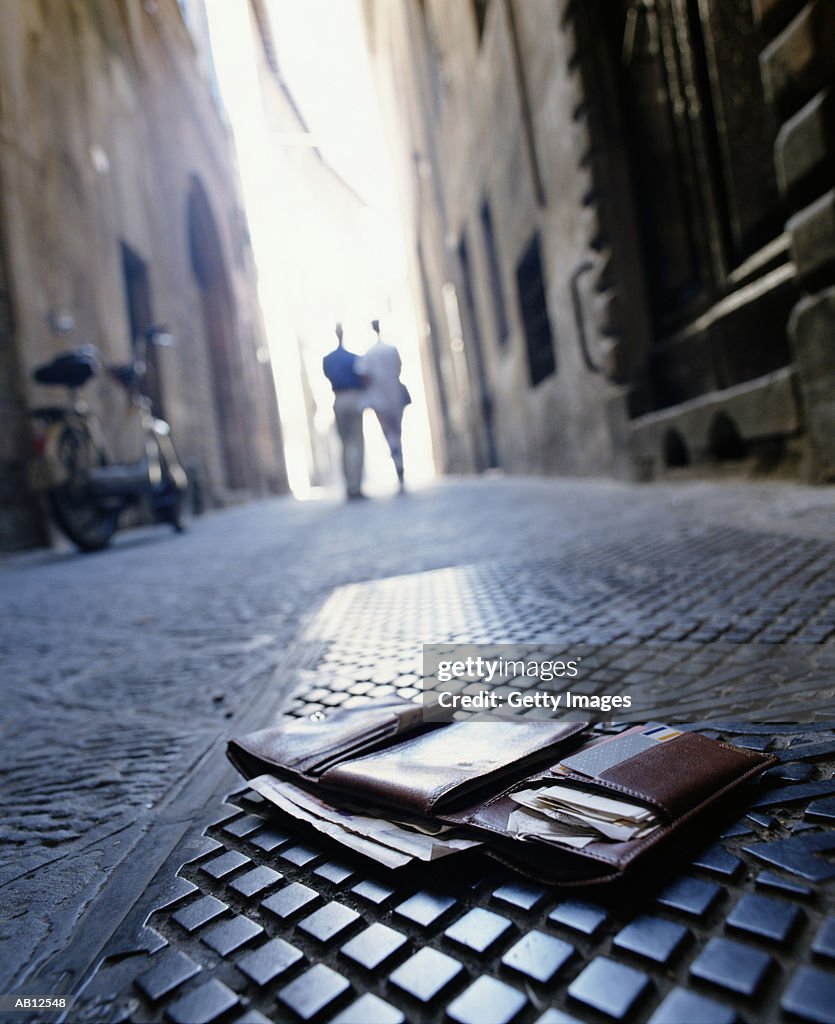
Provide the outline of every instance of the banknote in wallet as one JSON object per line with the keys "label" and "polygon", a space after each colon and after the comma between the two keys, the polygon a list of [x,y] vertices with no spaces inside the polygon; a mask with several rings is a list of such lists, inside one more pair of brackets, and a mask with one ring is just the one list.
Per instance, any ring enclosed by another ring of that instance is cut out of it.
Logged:
{"label": "banknote in wallet", "polygon": [[660,823],[655,813],[646,807],[617,797],[590,792],[567,783],[560,783],[540,788],[521,790],[511,794],[511,799],[525,808],[551,821],[554,826],[552,833],[555,841],[560,841],[558,837],[568,835],[583,837],[591,836],[597,841],[622,842],[646,837],[656,830]]}
{"label": "banknote in wallet", "polygon": [[289,783],[266,774],[249,780],[253,789],[287,813],[314,826],[318,830],[388,867],[401,867],[415,859],[431,861],[481,845],[479,841],[457,835],[454,829],[445,826],[390,820],[349,805],[336,806],[313,794]]}
{"label": "banknote in wallet", "polygon": [[522,840],[534,839],[578,849],[582,849],[591,843],[600,840],[600,835],[590,827],[584,831],[577,826],[564,824],[545,814],[521,806],[510,814],[507,825],[509,832]]}

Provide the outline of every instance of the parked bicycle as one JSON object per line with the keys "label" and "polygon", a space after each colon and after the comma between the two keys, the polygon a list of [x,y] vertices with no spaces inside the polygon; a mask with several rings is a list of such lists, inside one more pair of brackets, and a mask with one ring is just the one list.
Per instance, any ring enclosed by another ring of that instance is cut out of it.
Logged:
{"label": "parked bicycle", "polygon": [[[58,528],[82,551],[89,552],[106,548],[118,527],[121,513],[130,506],[145,505],[153,521],[171,524],[178,532],[183,530],[189,497],[189,480],[176,454],[168,423],[154,416],[150,399],[142,390],[149,344],[171,344],[171,338],[160,326],[152,326],[138,338],[134,360],[124,365],[106,365],[95,345],[83,345],[33,370],[33,378],[41,384],[67,387],[70,393],[70,405],[34,408],[35,455],[29,476],[34,489],[45,493],[49,510]],[[144,440],[144,455],[138,462],[126,464],[113,461],[99,420],[77,393],[103,367],[127,391]]]}

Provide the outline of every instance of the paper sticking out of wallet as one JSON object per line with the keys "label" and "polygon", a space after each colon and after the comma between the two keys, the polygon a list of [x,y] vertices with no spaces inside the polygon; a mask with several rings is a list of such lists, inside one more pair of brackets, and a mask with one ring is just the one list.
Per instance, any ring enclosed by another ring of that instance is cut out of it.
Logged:
{"label": "paper sticking out of wallet", "polygon": [[600,839],[600,835],[590,828],[585,831],[580,830],[577,826],[565,825],[549,816],[534,812],[522,806],[510,814],[507,824],[508,832],[520,839],[536,839],[546,842],[568,846],[575,849],[580,849]]}
{"label": "paper sticking out of wallet", "polygon": [[[513,801],[551,822],[553,826],[550,834],[555,842],[564,841],[565,836],[590,837],[597,841],[621,842],[647,837],[660,826],[659,818],[649,808],[617,797],[593,793],[566,783],[559,783],[541,788],[521,790],[511,794]],[[540,838],[549,833],[544,827],[538,833]]]}
{"label": "paper sticking out of wallet", "polygon": [[[645,838],[657,830],[661,824],[656,814],[647,807],[616,797],[590,792],[568,782],[537,789],[522,790],[511,794],[511,799],[525,809],[524,815],[517,811],[512,812],[508,821],[508,829],[521,838],[531,838],[581,848],[593,841],[623,842]],[[680,736],[681,732],[663,723],[651,722],[627,730],[619,735],[599,742],[561,761],[555,768],[556,773],[584,776],[590,780],[597,779],[606,771],[651,748]]]}
{"label": "paper sticking out of wallet", "polygon": [[435,825],[428,828],[422,824],[390,820],[344,806],[337,807],[298,787],[267,774],[251,779],[250,786],[269,801],[294,817],[314,826],[318,831],[390,868],[402,867],[414,860],[434,861],[446,856],[482,845],[479,841],[460,837],[448,826]]}
{"label": "paper sticking out of wallet", "polygon": [[680,731],[662,723],[654,722],[634,727],[615,737],[599,742],[560,762],[556,770],[564,769],[596,779],[605,771],[636,755],[660,743],[666,742],[680,735]]}

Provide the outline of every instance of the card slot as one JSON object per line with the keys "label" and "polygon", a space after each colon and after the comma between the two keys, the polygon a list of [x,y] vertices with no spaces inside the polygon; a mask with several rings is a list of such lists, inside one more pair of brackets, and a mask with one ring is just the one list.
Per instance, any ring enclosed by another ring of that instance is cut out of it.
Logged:
{"label": "card slot", "polygon": [[[639,851],[664,839],[684,818],[762,770],[774,760],[770,756],[724,744],[693,733],[684,734],[639,753],[604,772],[600,778],[590,778],[577,772],[549,769],[516,782],[484,802],[444,816],[445,821],[485,830],[511,841],[518,837],[506,831],[509,814],[518,807],[510,794],[522,789],[536,789],[566,783],[592,793],[623,799],[645,806],[658,816],[660,827],[649,836],[639,839],[595,843],[571,853],[615,864],[625,864]],[[522,843],[534,842],[538,850],[554,847],[546,841],[530,839]]]}
{"label": "card slot", "polygon": [[763,763],[764,755],[713,740],[696,733],[682,733],[681,735],[642,751],[607,769],[595,778],[570,769],[552,770],[542,777],[542,782],[555,783],[564,782],[604,794],[622,797],[648,806],[668,822],[672,822],[735,779]]}
{"label": "card slot", "polygon": [[[578,852],[584,856],[613,865],[621,872],[625,871],[632,863],[650,851],[669,842],[676,842],[688,833],[708,812],[715,812],[730,798],[734,791],[749,783],[767,769],[778,762],[774,755],[745,750],[695,734],[685,734],[709,745],[720,760],[726,763],[734,760],[737,770],[720,772],[713,770],[714,780],[712,786],[700,787],[697,799],[671,821],[663,824],[657,831],[644,838],[618,843],[594,843]],[[686,744],[692,756],[694,744]],[[716,748],[723,748],[724,753],[720,755]],[[702,756],[706,753],[706,748],[699,751]]]}
{"label": "card slot", "polygon": [[[485,802],[461,810],[438,815],[445,824],[468,826],[487,830],[496,835],[501,835],[510,841],[527,843],[536,841],[538,846],[554,847],[545,840],[521,840],[516,834],[506,831],[510,815],[522,806],[512,799],[511,794],[519,790],[541,788],[553,785],[555,781],[565,781],[563,776],[556,778],[548,773],[515,784]],[[606,841],[596,842],[584,848],[556,847],[579,855],[588,850],[595,852],[635,846],[641,839],[622,841]],[[639,801],[660,816],[659,832],[669,830],[674,824],[665,812],[646,801]],[[587,787],[591,791],[610,796],[621,796],[613,788],[605,786],[596,787],[592,785]],[[576,780],[571,779],[572,786]]]}
{"label": "card slot", "polygon": [[683,733],[677,737],[640,753],[604,771],[596,781],[623,793],[648,802],[666,812],[670,819],[679,818],[736,779],[762,764],[767,758],[762,754],[715,741],[696,733]]}
{"label": "card slot", "polygon": [[[537,880],[568,887],[609,882],[619,877],[625,867],[641,851],[663,841],[676,830],[675,824],[665,823],[648,838],[619,842],[595,842],[583,848],[573,848],[531,838],[524,840],[507,830],[508,815],[519,806],[509,797],[510,792],[530,784],[530,779],[483,803],[462,811],[440,815],[440,820],[453,825],[462,825],[470,829],[487,843],[486,850],[490,856]],[[554,780],[543,774],[542,783],[549,784]]]}
{"label": "card slot", "polygon": [[[545,773],[515,785],[483,804],[455,813],[441,816],[446,823],[468,826],[477,834],[492,838],[493,843],[500,841],[504,854],[496,858],[539,880],[566,886],[589,884],[588,880],[597,873],[599,882],[611,881],[622,876],[624,871],[650,851],[676,840],[713,807],[720,805],[737,788],[747,783],[777,760],[771,755],[754,754],[744,771],[725,781],[720,788],[709,792],[675,819],[663,821],[658,829],[644,838],[618,842],[595,842],[581,849],[562,847],[535,839],[523,840],[507,831],[506,825],[509,815],[516,805],[508,795],[517,789],[539,784],[547,785],[566,777]],[[603,793],[621,792],[614,785],[603,785],[597,788]],[[574,863],[573,878],[566,878],[567,863]]]}

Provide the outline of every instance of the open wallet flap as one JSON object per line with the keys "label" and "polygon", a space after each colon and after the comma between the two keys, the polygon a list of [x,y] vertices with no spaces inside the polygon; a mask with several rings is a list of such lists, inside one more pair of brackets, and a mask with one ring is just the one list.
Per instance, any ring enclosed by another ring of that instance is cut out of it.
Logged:
{"label": "open wallet flap", "polygon": [[314,781],[330,766],[341,759],[366,753],[399,737],[410,735],[425,726],[422,707],[399,699],[388,701],[369,702],[368,706],[346,710],[338,709],[299,718],[286,717],[276,725],[229,741],[226,754],[237,770],[247,778],[274,771]]}

